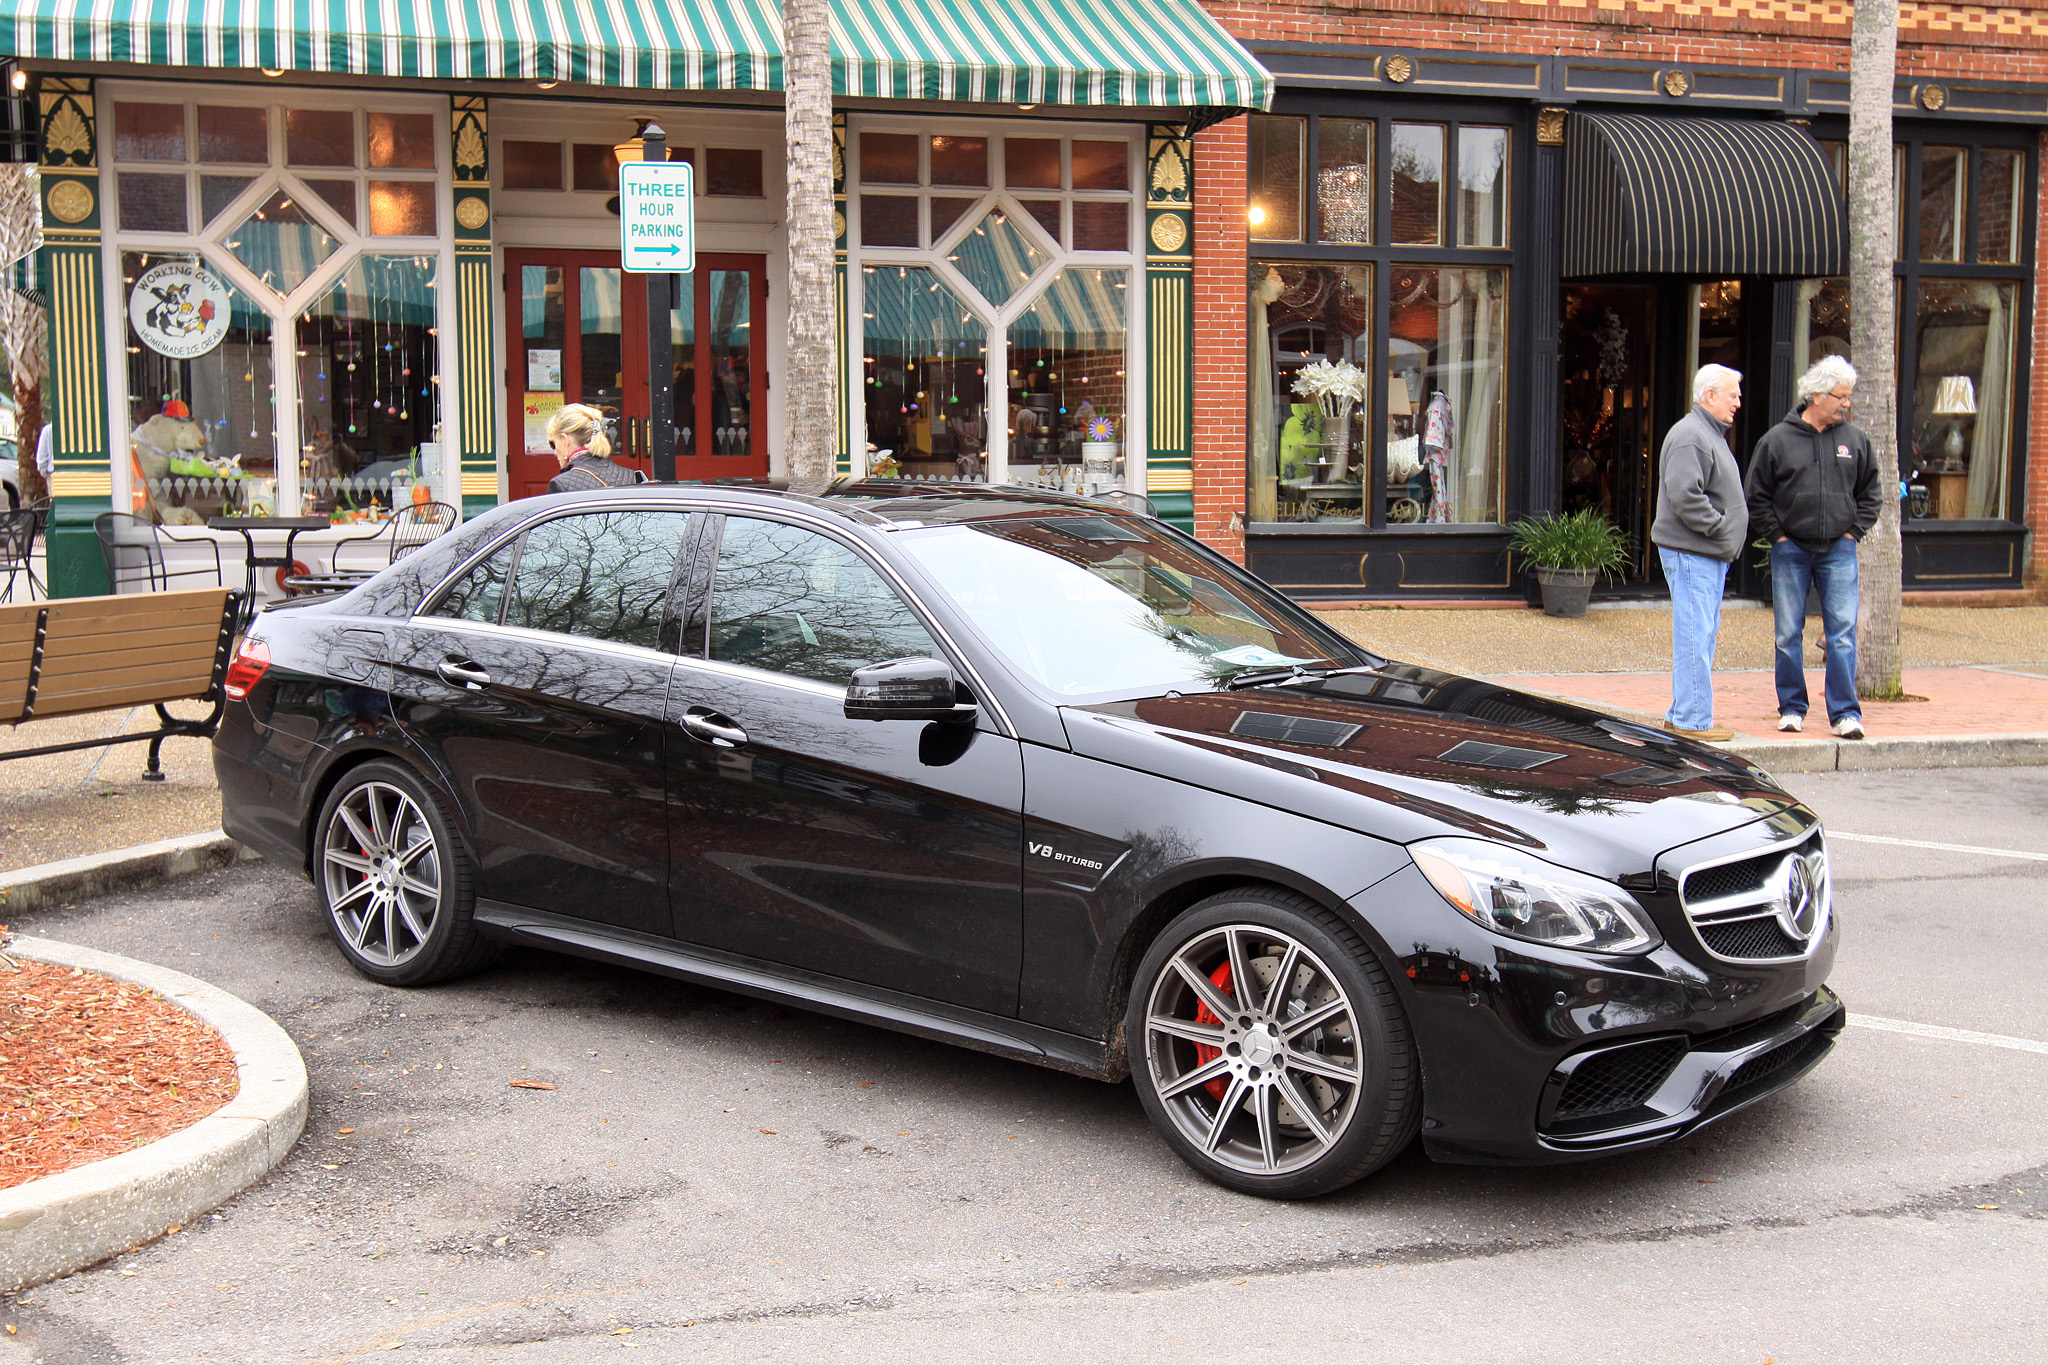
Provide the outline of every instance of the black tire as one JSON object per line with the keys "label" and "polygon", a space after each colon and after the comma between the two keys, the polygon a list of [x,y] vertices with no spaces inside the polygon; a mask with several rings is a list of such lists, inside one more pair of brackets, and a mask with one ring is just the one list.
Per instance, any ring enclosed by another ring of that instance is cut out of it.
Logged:
{"label": "black tire", "polygon": [[313,880],[327,926],[349,964],[366,977],[395,986],[418,986],[458,976],[485,965],[498,954],[498,945],[480,936],[473,918],[475,881],[472,862],[455,832],[444,797],[400,764],[379,759],[350,771],[329,794],[315,825],[311,850]]}
{"label": "black tire", "polygon": [[1355,931],[1340,917],[1305,897],[1275,888],[1247,888],[1210,897],[1173,920],[1144,954],[1132,985],[1125,1032],[1134,1085],[1150,1118],[1176,1152],[1205,1177],[1228,1187],[1267,1198],[1310,1198],[1344,1188],[1384,1165],[1413,1140],[1423,1116],[1420,1065],[1407,1020],[1385,970]]}

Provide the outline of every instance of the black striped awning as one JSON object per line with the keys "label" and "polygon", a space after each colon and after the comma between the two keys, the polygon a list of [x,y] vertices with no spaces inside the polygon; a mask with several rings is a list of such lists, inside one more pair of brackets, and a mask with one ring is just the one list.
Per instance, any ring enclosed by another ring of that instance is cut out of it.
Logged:
{"label": "black striped awning", "polygon": [[1567,278],[1619,274],[1682,274],[1700,277],[1755,276],[1801,278],[1842,274],[1848,267],[1846,209],[1828,159],[1807,131],[1789,124],[1573,111],[1566,137],[1566,220],[1563,273]]}

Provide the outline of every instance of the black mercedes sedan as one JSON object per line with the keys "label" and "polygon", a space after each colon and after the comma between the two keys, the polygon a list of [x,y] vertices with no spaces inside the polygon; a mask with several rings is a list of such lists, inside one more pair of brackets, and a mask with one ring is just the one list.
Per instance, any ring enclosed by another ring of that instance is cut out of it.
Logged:
{"label": "black mercedes sedan", "polygon": [[347,593],[264,611],[235,650],[215,753],[227,833],[309,873],[338,949],[361,974],[401,987],[477,970],[506,942],[599,958],[1116,1082],[1128,1076],[1165,1141],[1211,1180],[1262,1196],[1311,1197],[1358,1181],[1417,1137],[1442,1160],[1517,1163],[1579,1158],[1676,1139],[1791,1084],[1827,1054],[1845,1016],[1826,980],[1837,942],[1826,841],[1818,818],[1745,761],[1644,726],[1369,653],[1187,535],[1114,505],[1028,490],[886,481],[844,485],[820,499],[737,487],[650,486],[534,498],[494,509]]}

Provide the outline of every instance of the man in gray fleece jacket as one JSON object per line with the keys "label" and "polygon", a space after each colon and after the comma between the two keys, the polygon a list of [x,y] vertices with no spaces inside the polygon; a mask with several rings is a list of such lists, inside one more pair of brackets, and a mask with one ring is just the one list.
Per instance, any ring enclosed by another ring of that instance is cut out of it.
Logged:
{"label": "man in gray fleece jacket", "polygon": [[1658,548],[1671,599],[1673,627],[1673,698],[1665,728],[1695,739],[1728,740],[1733,732],[1713,725],[1712,670],[1727,569],[1746,540],[1749,516],[1740,473],[1726,435],[1741,404],[1741,372],[1709,363],[1693,377],[1694,408],[1667,432],[1660,454],[1660,488],[1650,537]]}

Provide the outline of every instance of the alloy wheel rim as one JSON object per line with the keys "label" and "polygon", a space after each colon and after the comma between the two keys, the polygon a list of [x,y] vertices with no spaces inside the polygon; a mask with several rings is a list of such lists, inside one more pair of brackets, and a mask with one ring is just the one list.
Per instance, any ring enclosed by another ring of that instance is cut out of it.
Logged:
{"label": "alloy wheel rim", "polygon": [[1145,1056],[1156,1093],[1179,1133],[1211,1159],[1248,1175],[1279,1175],[1312,1165],[1340,1141],[1355,1115],[1364,1075],[1355,1005],[1325,963],[1296,939],[1263,926],[1241,924],[1212,929],[1179,947],[1156,978],[1147,1001]]}
{"label": "alloy wheel rim", "polygon": [[435,928],[441,909],[442,871],[435,835],[418,805],[401,788],[371,781],[350,791],[337,806],[323,840],[322,875],[330,915],[353,951],[372,964],[388,967],[402,966],[422,951]]}

